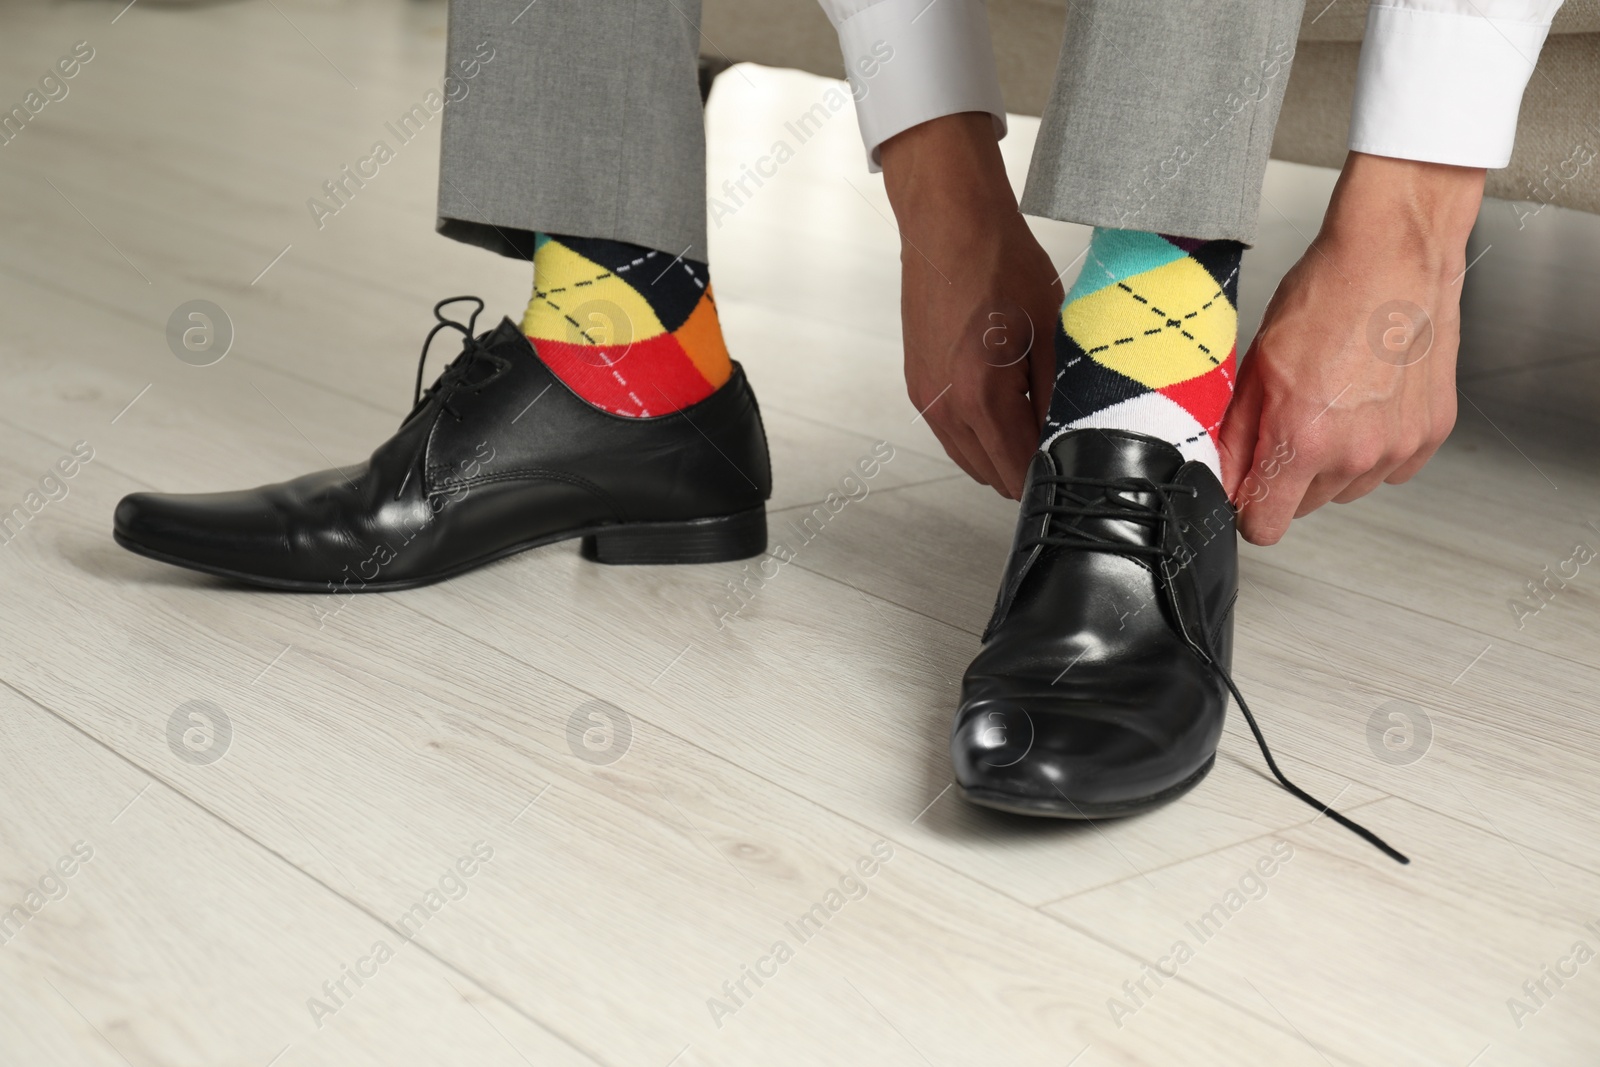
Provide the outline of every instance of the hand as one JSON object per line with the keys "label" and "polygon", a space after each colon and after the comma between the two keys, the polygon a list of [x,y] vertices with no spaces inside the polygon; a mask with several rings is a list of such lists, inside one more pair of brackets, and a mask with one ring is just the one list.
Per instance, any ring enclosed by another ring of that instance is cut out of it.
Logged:
{"label": "hand", "polygon": [[1241,509],[1239,527],[1246,540],[1263,546],[1278,542],[1292,521],[1330,502],[1349,503],[1385,483],[1404,483],[1421,469],[1452,429],[1456,413],[1455,373],[1465,246],[1482,197],[1485,171],[1350,153],[1317,237],[1275,291],[1240,370],[1238,387],[1219,434],[1224,486]]}
{"label": "hand", "polygon": [[920,124],[883,143],[880,154],[888,192],[902,235],[902,319],[908,396],[952,459],[974,479],[1019,500],[1028,463],[1036,448],[1054,381],[1054,325],[1063,297],[1052,263],[1021,216],[996,143],[992,119],[987,113],[962,113]]}

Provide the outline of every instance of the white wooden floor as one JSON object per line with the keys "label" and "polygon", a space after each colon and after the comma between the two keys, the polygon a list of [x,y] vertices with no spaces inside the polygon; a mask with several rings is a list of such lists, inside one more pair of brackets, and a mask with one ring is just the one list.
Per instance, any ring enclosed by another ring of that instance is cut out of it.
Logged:
{"label": "white wooden floor", "polygon": [[[0,1064],[96,1066],[926,1065],[1595,1065],[1600,1055],[1600,813],[1596,813],[1599,563],[1587,566],[1519,629],[1509,603],[1582,544],[1600,549],[1600,220],[1547,209],[1521,229],[1508,206],[1491,204],[1471,254],[1460,426],[1420,479],[1302,521],[1279,548],[1246,551],[1236,671],[1289,772],[1414,855],[1402,869],[1277,789],[1235,716],[1213,775],[1183,802],[1143,818],[1090,826],[1014,820],[969,808],[948,792],[946,736],[958,679],[976,647],[1011,531],[1012,506],[960,477],[906,400],[900,379],[895,238],[880,182],[864,174],[853,117],[843,113],[712,234],[713,268],[729,340],[761,394],[776,465],[775,522],[819,499],[881,438],[897,449],[865,500],[853,503],[724,630],[711,607],[740,566],[608,570],[552,546],[435,588],[347,602],[238,591],[125,554],[109,538],[111,508],[128,490],[238,488],[365,456],[408,408],[415,354],[436,298],[471,291],[515,317],[528,293],[528,269],[432,235],[437,121],[319,232],[304,203],[441,77],[444,11],[438,2],[255,0],[199,6],[0,2],[0,103],[9,108],[81,39],[95,55],[0,157],[0,511],[23,502],[77,441],[94,454],[0,555]],[[797,74],[738,67],[719,81],[708,116],[713,186],[762,153],[827,85]],[[1275,163],[1242,288],[1245,330],[1314,230],[1333,176]],[[169,314],[194,298],[221,305],[237,333],[227,357],[203,369],[174,359],[164,335]],[[1038,230],[1061,267],[1082,251],[1086,230],[1045,223]],[[1019,118],[1005,147],[1020,182],[1035,124]],[[213,732],[182,736],[193,701],[209,704]],[[820,932],[795,926],[818,903],[829,917]]]}

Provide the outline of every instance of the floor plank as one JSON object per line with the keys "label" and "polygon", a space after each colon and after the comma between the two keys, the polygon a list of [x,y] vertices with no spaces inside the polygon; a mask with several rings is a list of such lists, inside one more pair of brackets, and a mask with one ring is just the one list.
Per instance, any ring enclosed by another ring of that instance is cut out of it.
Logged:
{"label": "floor plank", "polygon": [[[1531,857],[1491,831],[1392,798],[1364,806],[1357,816],[1414,828],[1414,865],[1373,870],[1362,842],[1307,827],[1260,839],[1053,905],[1050,909],[1097,927],[1161,972],[1182,976],[1291,1023],[1310,1043],[1335,1047],[1374,1063],[1411,1062],[1426,1049],[1426,1062],[1519,1065],[1584,1062],[1594,1048],[1585,1023],[1600,1010],[1600,985],[1588,972],[1600,933],[1600,876],[1543,856]],[[1166,994],[1171,978],[1133,968],[1134,989],[1107,988],[1108,1014],[1135,1026]],[[1553,982],[1541,969],[1559,965],[1568,977]],[[1528,981],[1545,983],[1543,992],[1523,989]],[[1393,977],[1375,984],[1374,970]],[[1579,941],[1590,948],[1574,956]]]}
{"label": "floor plank", "polygon": [[[9,922],[0,933],[0,1058],[9,1063],[228,1065],[390,1064],[399,1062],[508,1065],[536,1060],[575,1067],[596,1062],[478,988],[469,976],[457,971],[227,823],[163,778],[177,758],[166,750],[155,774],[113,752],[8,685],[0,685],[0,890]],[[226,762],[194,767],[196,775],[227,776]],[[343,977],[349,966],[372,972],[361,984]],[[344,979],[343,992],[323,992],[320,983]],[[411,880],[413,896],[427,889],[426,877]],[[151,723],[151,733],[166,743],[164,723]],[[386,959],[373,958],[379,941],[390,951]],[[328,1010],[311,1010],[312,997]]]}
{"label": "floor plank", "polygon": [[[709,746],[674,734],[653,706],[635,703],[625,758],[597,766],[572,748],[570,717],[595,697],[432,616],[464,605],[461,592],[379,598],[354,604],[317,630],[304,598],[220,591],[206,582],[130,574],[127,554],[106,549],[92,522],[115,487],[86,483],[6,553],[6,581],[41,598],[42,571],[61,589],[55,621],[72,622],[75,601],[96,588],[98,626],[125,634],[119,654],[80,660],[47,627],[0,620],[17,688],[54,708],[141,767],[164,766],[171,785],[373,916],[403,915],[427,879],[480,837],[495,849],[493,874],[442,921],[424,926],[415,943],[603,1062],[664,1061],[688,1043],[687,1063],[808,1062],[846,1058],[862,1046],[888,1056],[902,1039],[972,1061],[1003,1047],[1007,1062],[1054,1064],[1063,1047],[1093,1045],[1105,1063],[1161,1062],[1188,1048],[1219,1057],[1242,1029],[1261,1047],[1287,1054],[1296,1040],[1272,1024],[1186,989],[1172,1008],[1211,1018],[1201,1033],[1117,1032],[1093,1016],[1095,975],[1126,966],[1127,956],[908,847],[903,826],[887,833],[737,766]],[[828,949],[799,955],[784,994],[737,1003],[736,1021],[714,1017],[707,1001],[786,936],[787,924],[828,893],[880,836],[893,851],[857,909],[826,929]],[[232,710],[226,778],[173,761],[161,726],[176,706],[195,698]],[[420,662],[400,634],[435,648]],[[882,1022],[898,1015],[904,1038]]]}
{"label": "floor plank", "polygon": [[[245,592],[129,556],[105,536],[115,499],[134,488],[210,489],[266,482],[365,456],[402,417],[433,301],[467,291],[514,318],[528,295],[529,266],[435,236],[436,121],[320,230],[304,202],[439,78],[445,8],[438,2],[7,5],[0,63],[41,72],[74,40],[91,39],[98,56],[0,159],[0,380],[0,508],[20,500],[73,441],[89,441],[96,458],[0,552],[0,902],[22,896],[64,845],[92,839],[97,857],[0,954],[0,1061],[266,1065],[380,1063],[918,1063],[1116,1064],[1494,1062],[1585,1066],[1595,1058],[1591,983],[1579,974],[1518,1028],[1506,1004],[1595,917],[1596,593],[1587,567],[1518,628],[1508,602],[1600,521],[1596,442],[1600,218],[1488,206],[1468,253],[1459,430],[1418,480],[1308,518],[1272,551],[1246,550],[1236,673],[1289,773],[1416,856],[1401,869],[1275,787],[1234,715],[1214,774],[1185,801],[1145,818],[1086,826],[1046,825],[981,812],[948,793],[947,732],[957,684],[989,610],[1015,507],[960,476],[904,393],[897,308],[899,241],[880,178],[866,174],[854,120],[844,111],[710,236],[727,339],[761,395],[776,471],[773,532],[800,545],[796,561],[760,583],[743,567],[601,569],[554,545],[432,589],[349,601]],[[719,79],[707,116],[712,194],[828,87],[809,75],[741,67]],[[1320,223],[1332,172],[1274,163],[1240,291],[1244,335]],[[336,1016],[315,1027],[306,1000],[380,938],[480,839],[495,855]],[[1268,891],[1126,1018],[1108,1004],[1276,843],[1296,849]],[[224,306],[236,346],[211,368],[180,364],[166,346],[168,315],[197,296]],[[221,761],[196,765],[170,747],[168,719],[192,699],[226,709],[234,731]],[[895,458],[813,538],[793,530],[880,439]],[[894,851],[812,938],[789,931],[879,840]],[[1069,281],[1089,230],[1035,219],[1033,228]],[[599,701],[631,730],[613,762],[583,745]],[[1019,186],[1038,122],[1015,117],[1002,151]],[[763,985],[743,976],[781,939],[796,950]]]}

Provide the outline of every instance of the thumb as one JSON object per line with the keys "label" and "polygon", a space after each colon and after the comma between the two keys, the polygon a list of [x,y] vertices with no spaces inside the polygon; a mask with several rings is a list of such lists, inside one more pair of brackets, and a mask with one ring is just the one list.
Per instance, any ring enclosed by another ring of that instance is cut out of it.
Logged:
{"label": "thumb", "polygon": [[1238,373],[1238,384],[1231,402],[1224,415],[1218,438],[1218,447],[1222,470],[1222,481],[1229,498],[1236,501],[1241,487],[1253,464],[1260,434],[1260,420],[1263,407],[1263,389],[1258,375],[1252,372],[1255,365],[1255,346],[1253,343]]}
{"label": "thumb", "polygon": [[1055,331],[1059,318],[1052,306],[1047,317],[1031,314],[1032,339],[1029,354],[1030,397],[1032,401],[1037,427],[1042,430],[1052,403],[1057,368]]}
{"label": "thumb", "polygon": [[1047,343],[1041,347],[1038,341],[1029,357],[1030,397],[1034,411],[1036,430],[1042,430],[1051,406],[1056,373],[1055,359],[1052,345]]}

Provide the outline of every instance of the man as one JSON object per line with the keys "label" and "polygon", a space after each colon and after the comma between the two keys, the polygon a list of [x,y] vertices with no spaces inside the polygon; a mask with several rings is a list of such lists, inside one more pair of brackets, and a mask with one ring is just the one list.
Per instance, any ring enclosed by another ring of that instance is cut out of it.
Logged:
{"label": "man", "polygon": [[[1302,9],[1291,0],[1077,0],[1022,208],[1096,226],[1085,264],[1064,301],[1055,271],[1019,215],[995,145],[1005,126],[982,0],[826,0],[850,72],[876,71],[858,106],[870,160],[881,165],[904,239],[903,313],[908,390],[949,453],[972,476],[1023,502],[1017,537],[982,651],[967,674],[951,744],[958,780],[969,799],[1012,811],[1079,818],[1138,812],[1184,793],[1211,768],[1226,707],[1236,578],[1234,497],[1247,538],[1270,544],[1293,516],[1412,475],[1452,424],[1457,274],[1487,167],[1506,164],[1521,94],[1557,0],[1407,0],[1372,9],[1349,158],[1318,242],[1284,282],[1241,373],[1234,355],[1236,285]],[[274,588],[392,590],[441,579],[530,546],[581,536],[585,556],[608,563],[711,562],[761,552],[770,475],[755,398],[723,345],[705,254],[704,145],[696,78],[696,0],[520,4],[459,0],[451,11],[450,65],[470,63],[487,41],[507,59],[445,115],[438,228],[446,235],[535,262],[534,290],[521,324],[439,321],[462,336],[463,352],[424,393],[398,432],[363,466],[243,492],[186,496],[134,493],[117,507],[116,538],[154,558]],[[1356,337],[1382,303],[1402,299],[1426,313],[1435,336],[1428,357],[1377,359]],[[1009,328],[1053,322],[1053,344],[1001,359],[984,342],[999,315]]]}
{"label": "man", "polygon": [[[1236,572],[1232,497],[1246,538],[1275,543],[1295,516],[1411,478],[1448,434],[1455,417],[1454,368],[1465,245],[1482,197],[1485,169],[1509,163],[1520,98],[1560,0],[1393,0],[1370,7],[1347,160],[1317,240],[1281,284],[1241,370],[1234,357],[1236,280],[1242,251],[1254,232],[1265,165],[1304,5],[1282,0],[1083,0],[1073,3],[1053,94],[1044,114],[1021,211],[1095,226],[1085,265],[1063,302],[1046,258],[1020,217],[994,141],[1005,124],[980,0],[823,0],[840,33],[847,71],[889,46],[895,57],[857,99],[869,159],[881,165],[903,238],[903,326],[909,394],[949,453],[970,475],[1023,502],[1016,538],[982,650],[967,672],[951,740],[957,779],[969,800],[1014,812],[1084,819],[1138,812],[1183,794],[1211,769],[1230,689],[1260,742],[1261,734],[1228,675]],[[980,339],[1019,306],[1032,323],[1054,322],[1054,350],[1001,366]],[[1403,861],[1366,830],[1331,815]]]}

